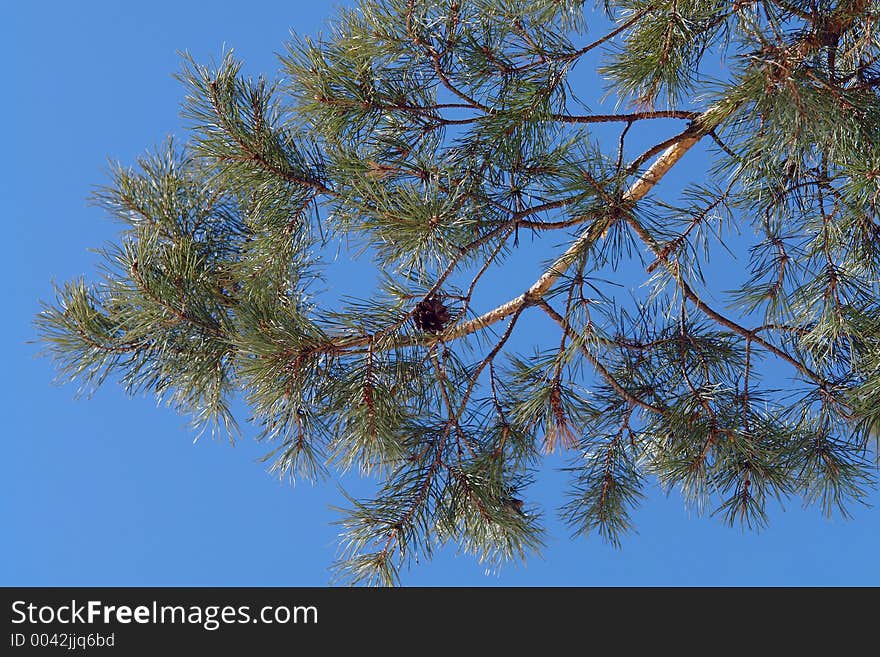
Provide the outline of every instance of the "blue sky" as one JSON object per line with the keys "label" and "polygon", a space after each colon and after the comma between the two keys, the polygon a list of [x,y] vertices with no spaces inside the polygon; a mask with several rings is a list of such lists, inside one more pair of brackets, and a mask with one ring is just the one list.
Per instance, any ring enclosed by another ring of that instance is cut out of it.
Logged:
{"label": "blue sky", "polygon": [[[178,51],[188,49],[200,62],[219,56],[224,46],[234,48],[250,73],[273,72],[289,29],[314,34],[331,14],[336,3],[251,0],[247,3],[167,2],[16,3],[7,13],[0,53],[9,65],[0,119],[5,134],[0,185],[12,244],[2,264],[6,286],[5,321],[0,324],[6,372],[0,383],[5,424],[0,482],[0,585],[326,585],[336,549],[336,514],[328,507],[344,502],[334,479],[316,486],[278,482],[257,459],[265,452],[248,429],[236,446],[204,438],[195,443],[185,420],[147,397],[127,398],[116,384],[106,385],[89,400],[75,399],[73,386],[51,386],[54,374],[48,359],[36,358],[32,320],[40,298],[50,298],[52,282],[92,274],[98,257],[90,250],[115,237],[118,227],[85,201],[94,185],[105,183],[108,157],[127,163],[169,134],[185,135],[178,112],[183,90],[171,75],[179,69]],[[638,530],[617,551],[596,538],[571,540],[566,529],[551,519],[566,480],[552,470],[552,461],[534,494],[548,508],[549,534],[543,556],[488,576],[477,562],[448,548],[404,574],[404,584],[419,585],[880,585],[876,551],[880,529],[879,495],[871,495],[875,508],[854,508],[854,520],[825,520],[816,508],[802,510],[796,500],[771,510],[771,526],[758,534],[729,528],[714,518],[686,510],[675,491],[667,497],[654,486],[635,518]],[[679,167],[682,178],[702,171],[698,152]],[[353,279],[364,265],[338,272]],[[365,482],[346,482],[362,490]]]}

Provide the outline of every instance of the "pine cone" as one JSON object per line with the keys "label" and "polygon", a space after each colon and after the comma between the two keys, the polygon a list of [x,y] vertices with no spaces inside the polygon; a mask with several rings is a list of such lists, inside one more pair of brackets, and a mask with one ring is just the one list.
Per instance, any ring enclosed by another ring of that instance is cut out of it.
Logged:
{"label": "pine cone", "polygon": [[416,306],[413,316],[414,321],[417,328],[422,331],[435,334],[441,333],[450,319],[449,311],[436,294],[419,302]]}

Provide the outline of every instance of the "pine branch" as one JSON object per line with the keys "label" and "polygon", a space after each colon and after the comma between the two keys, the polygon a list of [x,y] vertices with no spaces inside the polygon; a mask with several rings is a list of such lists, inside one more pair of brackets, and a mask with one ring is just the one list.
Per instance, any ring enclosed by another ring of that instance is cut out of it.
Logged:
{"label": "pine branch", "polygon": [[[766,500],[794,496],[845,515],[873,481],[866,453],[880,426],[880,200],[876,191],[880,161],[876,10],[869,0],[803,8],[805,3],[656,0],[605,4],[613,26],[584,47],[572,42],[586,31],[579,2],[372,0],[340,13],[329,38],[292,40],[283,59],[284,81],[246,78],[230,53],[213,69],[184,60],[191,148],[165,150],[138,160],[136,169],[113,168],[112,183],[94,195],[99,204],[124,223],[120,244],[103,249],[102,281],[65,285],[36,321],[62,376],[95,386],[114,373],[128,392],[150,391],[203,424],[234,431],[229,399],[242,392],[273,473],[317,479],[329,466],[378,476],[379,492],[345,511],[337,575],[347,583],[398,584],[401,568],[449,541],[494,568],[538,551],[542,543],[541,510],[526,502],[535,469],[547,452],[562,451],[574,476],[562,517],[579,536],[595,532],[617,546],[649,476],[699,507],[712,499],[725,522],[759,527],[767,522]],[[380,288],[365,299],[333,298],[318,286],[329,249],[347,242],[374,258]],[[490,280],[532,253],[526,242],[571,229],[555,258],[521,293],[480,314],[474,310]],[[598,112],[582,111],[570,71],[588,52],[598,51],[616,103],[635,102],[630,112],[599,99]],[[718,248],[745,250],[742,227],[756,231],[741,286],[717,304],[707,275]],[[672,201],[659,198],[660,184],[707,135],[709,163]],[[730,53],[727,80],[713,82],[705,76],[704,60]],[[767,375],[780,362],[794,369],[785,396],[768,385]],[[523,333],[536,344],[529,357],[510,353]],[[707,98],[702,111],[677,108],[694,98]],[[631,286],[630,274],[646,278],[647,291]],[[689,122],[662,134],[670,119]]]}

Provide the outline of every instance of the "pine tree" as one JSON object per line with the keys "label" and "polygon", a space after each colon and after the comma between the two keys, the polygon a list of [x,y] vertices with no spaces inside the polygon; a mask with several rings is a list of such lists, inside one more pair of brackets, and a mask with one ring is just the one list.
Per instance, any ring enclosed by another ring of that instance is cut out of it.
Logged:
{"label": "pine tree", "polygon": [[[402,567],[449,541],[490,565],[526,558],[542,546],[542,516],[527,490],[546,452],[565,456],[572,483],[559,512],[574,533],[620,542],[649,481],[681,491],[685,500],[748,527],[764,525],[771,498],[800,500],[843,515],[873,487],[880,419],[880,4],[875,0],[606,0],[599,8],[574,0],[361,0],[356,8],[340,10],[323,38],[293,37],[282,56],[278,80],[247,77],[231,52],[209,67],[184,58],[186,144],[170,141],[130,167],[119,165],[94,200],[124,224],[117,244],[104,248],[100,281],[63,284],[35,321],[61,376],[89,391],[110,376],[132,393],[148,390],[214,434],[236,435],[230,400],[243,398],[277,475],[313,479],[332,469],[361,471],[378,481],[374,498],[349,500],[336,574],[345,583],[394,584]],[[375,264],[381,285],[367,299],[329,298],[317,285],[339,243],[356,243]],[[539,242],[564,245],[527,289],[511,289],[504,303],[487,303],[487,275],[526,260]],[[740,286],[724,291],[704,270],[723,259],[727,244],[740,255]],[[701,179],[658,185],[688,152],[705,160]],[[607,86],[577,88],[576,65],[597,69]],[[635,275],[642,284],[624,292],[614,278]],[[514,334],[535,349],[514,354]],[[631,142],[652,144],[630,157]]]}

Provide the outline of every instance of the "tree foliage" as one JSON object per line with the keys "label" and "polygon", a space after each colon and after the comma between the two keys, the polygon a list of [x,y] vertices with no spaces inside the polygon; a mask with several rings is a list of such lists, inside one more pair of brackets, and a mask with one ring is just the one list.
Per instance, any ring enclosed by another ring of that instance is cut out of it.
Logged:
{"label": "tree foliage", "polygon": [[[123,224],[119,242],[104,249],[101,280],[65,284],[37,318],[38,329],[63,378],[89,389],[113,375],[131,392],[150,391],[209,431],[236,434],[230,401],[240,394],[278,475],[314,479],[331,467],[374,475],[378,492],[343,511],[339,581],[394,584],[401,567],[449,541],[491,566],[526,558],[542,545],[542,516],[528,492],[544,453],[558,451],[567,457],[572,486],[559,512],[574,533],[620,543],[648,482],[656,481],[729,522],[761,527],[771,498],[799,498],[825,512],[847,514],[873,484],[880,406],[880,5],[874,0],[607,0],[598,9],[575,0],[365,0],[338,13],[325,36],[291,38],[277,80],[247,77],[231,53],[207,67],[186,56],[181,73],[189,131],[184,145],[170,141],[130,167],[118,166],[94,200]],[[341,241],[357,245],[375,264],[381,285],[368,299],[330,298],[319,291],[326,253]],[[497,306],[487,302],[486,275],[525,257],[537,239],[565,245],[534,283]],[[736,289],[717,289],[710,269],[729,241],[746,254]],[[704,176],[681,187],[657,185],[687,153],[705,159]],[[577,87],[577,65],[598,69],[607,87]],[[509,344],[529,320],[534,351],[515,354]],[[644,284],[624,295],[613,279],[636,274]],[[633,141],[651,145],[631,156]]]}

